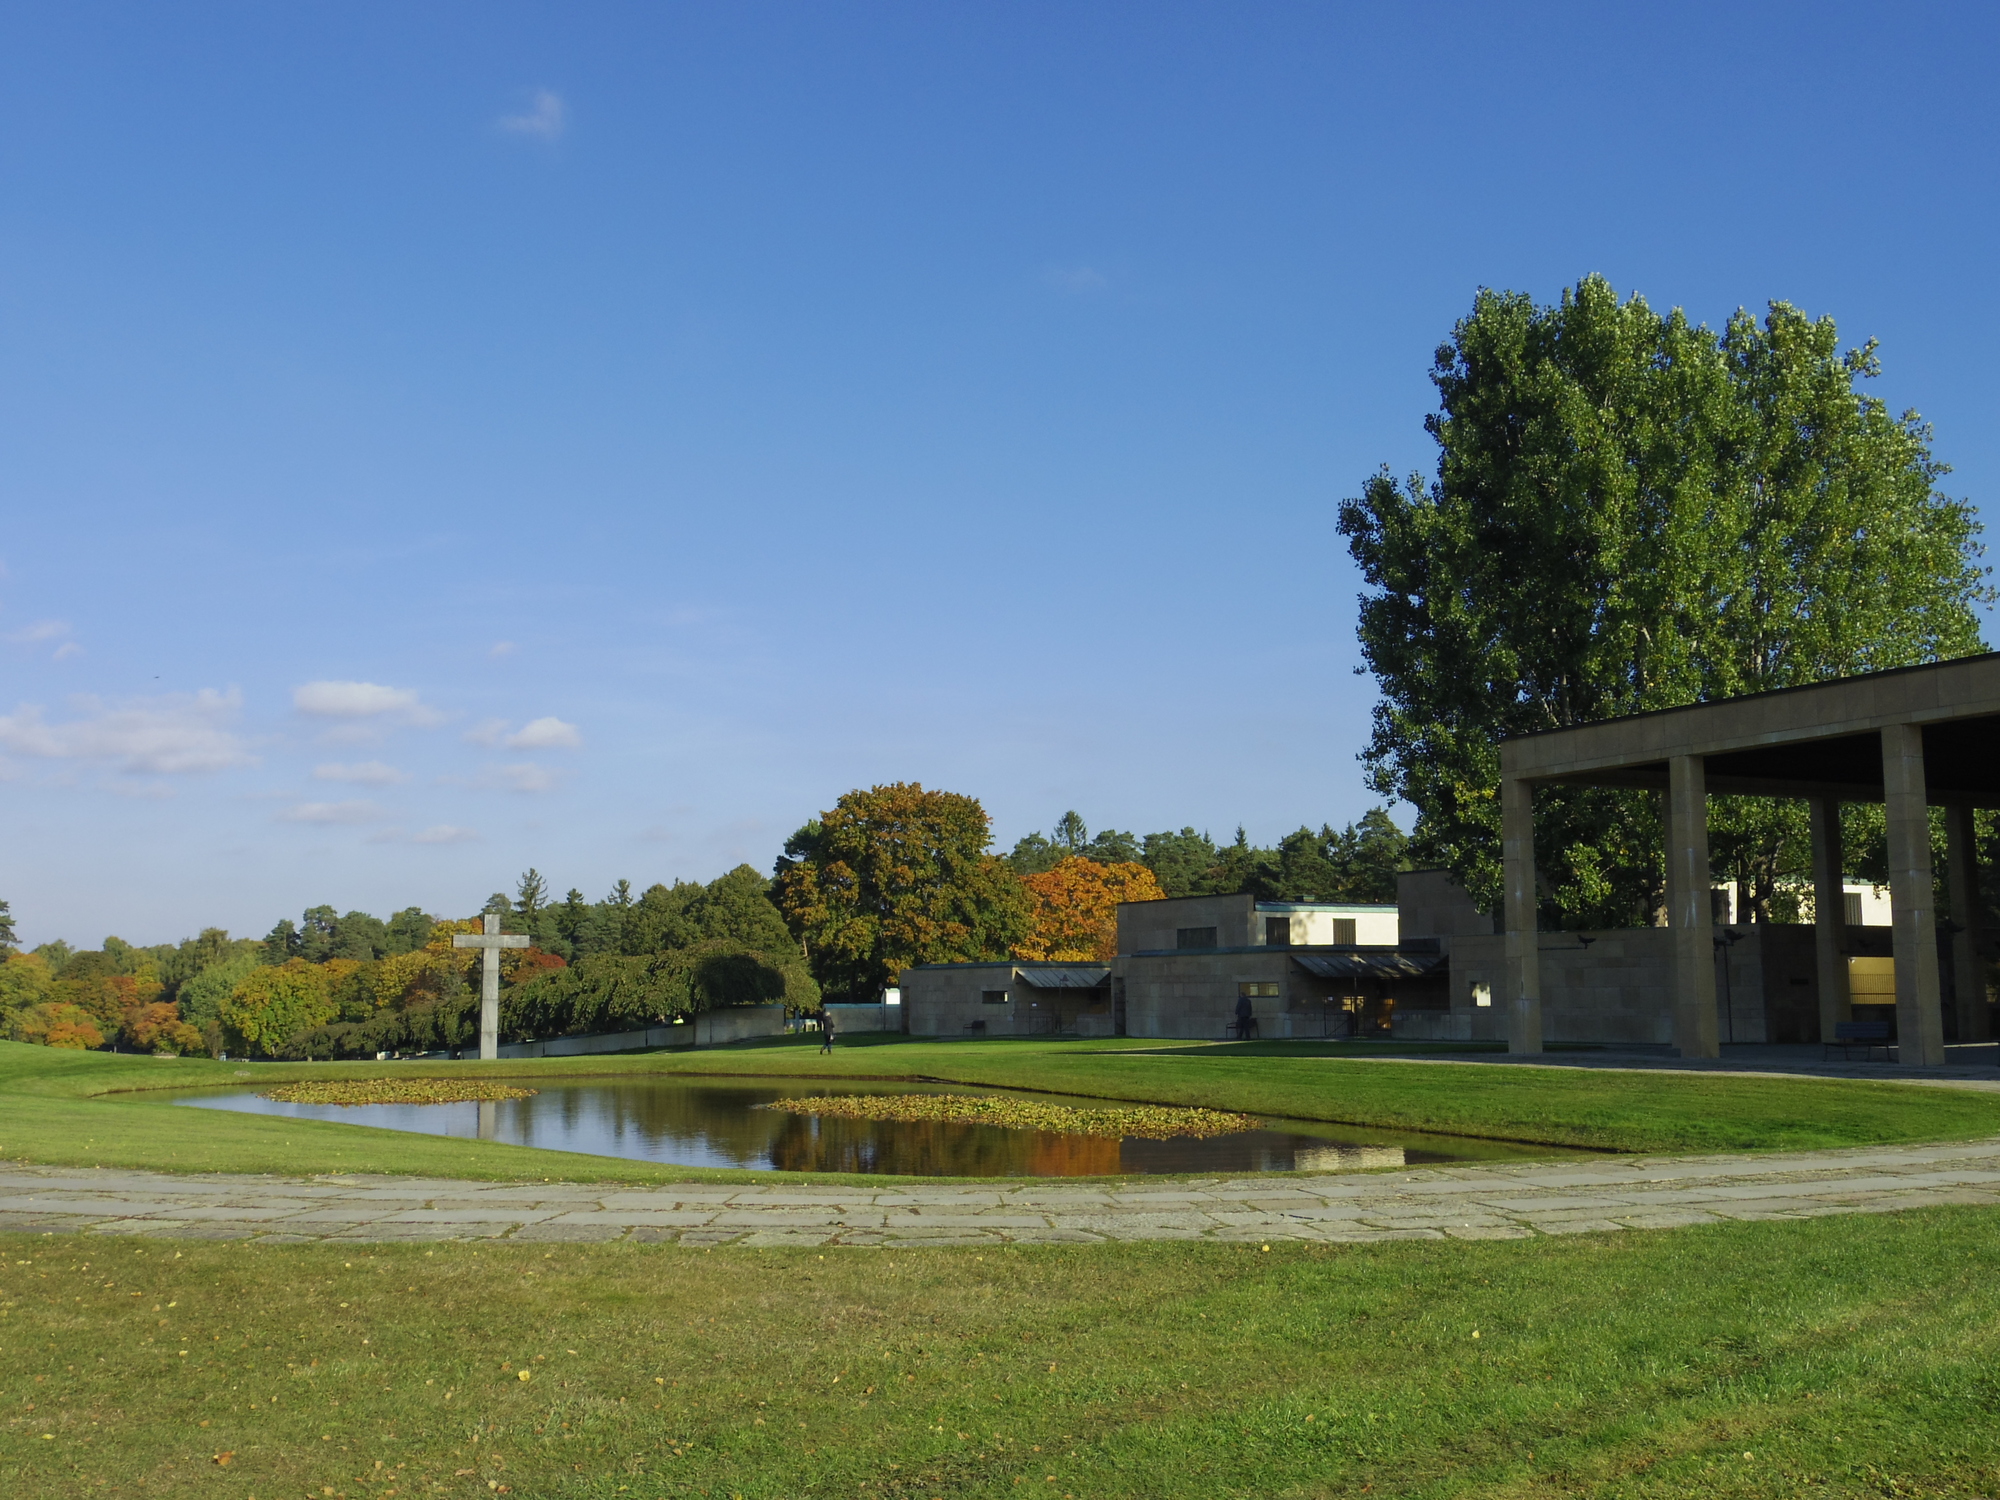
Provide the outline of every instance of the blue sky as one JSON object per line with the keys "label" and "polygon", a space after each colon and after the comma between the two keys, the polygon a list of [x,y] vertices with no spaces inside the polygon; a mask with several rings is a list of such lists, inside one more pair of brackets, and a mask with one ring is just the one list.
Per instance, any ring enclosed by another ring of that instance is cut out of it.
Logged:
{"label": "blue sky", "polygon": [[981,797],[1003,846],[1074,806],[1094,825],[1276,835],[1369,807],[1356,761],[1373,695],[1352,640],[1356,579],[1334,529],[1336,507],[1379,465],[1430,467],[1428,357],[1481,284],[1553,296],[1590,271],[1707,322],[1783,297],[1883,345],[1878,394],[1933,420],[1952,491],[1983,502],[1996,483],[1994,18],[1980,6],[639,5],[349,4],[24,5],[0,12],[0,875],[27,941],[173,940],[211,922],[254,935],[306,905],[466,912],[533,863],[562,891],[769,866],[787,833],[850,787],[907,778]]}

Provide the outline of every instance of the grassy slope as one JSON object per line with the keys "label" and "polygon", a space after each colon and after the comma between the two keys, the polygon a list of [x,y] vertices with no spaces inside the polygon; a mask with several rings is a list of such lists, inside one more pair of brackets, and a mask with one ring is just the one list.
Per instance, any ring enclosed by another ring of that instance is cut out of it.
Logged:
{"label": "grassy slope", "polygon": [[1306,1246],[1122,1245],[895,1251],[700,1251],[671,1246],[291,1246],[0,1236],[0,1493],[41,1497],[362,1495],[594,1497],[875,1495],[976,1497],[1455,1496],[1991,1496],[2000,1480],[2000,1399],[1992,1353],[2000,1334],[2000,1263],[1990,1210],[1953,1210],[1519,1242]]}
{"label": "grassy slope", "polygon": [[[1129,1043],[897,1041],[818,1054],[810,1042],[623,1057],[429,1065],[454,1074],[561,1077],[668,1074],[928,1078],[1168,1104],[1200,1104],[1261,1114],[1559,1144],[1660,1152],[1811,1148],[1985,1136],[2000,1131],[2000,1096],[1888,1083],[1424,1063],[1328,1056],[1310,1045],[1281,1056],[1268,1047],[1132,1052]],[[420,1173],[488,1178],[654,1181],[771,1174],[719,1173],[330,1124],[163,1107],[148,1091],[165,1088],[410,1071],[425,1064],[233,1064],[75,1053],[0,1042],[0,1156],[66,1165],[122,1165],[191,1171]]]}

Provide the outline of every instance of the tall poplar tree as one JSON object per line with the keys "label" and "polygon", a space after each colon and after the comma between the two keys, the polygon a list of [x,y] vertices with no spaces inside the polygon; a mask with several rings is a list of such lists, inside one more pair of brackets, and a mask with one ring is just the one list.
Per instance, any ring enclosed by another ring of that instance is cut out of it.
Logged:
{"label": "tall poplar tree", "polygon": [[[1739,310],[1719,333],[1618,294],[1594,275],[1545,308],[1523,294],[1484,291],[1435,356],[1437,476],[1396,483],[1385,469],[1341,507],[1340,528],[1366,581],[1358,634],[1382,693],[1365,759],[1371,785],[1418,808],[1411,854],[1450,866],[1483,902],[1499,889],[1499,741],[1507,736],[1981,651],[1974,606],[1990,598],[1972,506],[1941,493],[1929,429],[1913,411],[1896,417],[1857,384],[1880,373],[1874,343],[1842,351],[1833,322],[1776,301],[1761,321]],[[1617,790],[1559,789],[1538,796],[1538,857],[1553,915],[1584,926],[1645,921],[1662,887],[1658,799]],[[1798,810],[1766,799],[1717,799],[1717,859],[1770,883],[1803,863]]]}

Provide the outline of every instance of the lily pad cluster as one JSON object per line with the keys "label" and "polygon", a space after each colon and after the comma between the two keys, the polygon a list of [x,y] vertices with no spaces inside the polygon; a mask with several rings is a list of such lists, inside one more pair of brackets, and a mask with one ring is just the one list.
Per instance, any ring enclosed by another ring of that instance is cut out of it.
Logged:
{"label": "lily pad cluster", "polygon": [[488,1080],[431,1078],[313,1081],[286,1085],[263,1092],[261,1098],[282,1102],[350,1106],[376,1104],[439,1104],[517,1099],[533,1096],[538,1090]]}
{"label": "lily pad cluster", "polygon": [[775,1100],[757,1107],[791,1113],[907,1123],[939,1122],[981,1124],[1010,1129],[1115,1139],[1138,1138],[1215,1137],[1259,1128],[1259,1121],[1246,1115],[1199,1108],[1129,1105],[1107,1108],[1083,1108],[1005,1097],[943,1094],[807,1096]]}

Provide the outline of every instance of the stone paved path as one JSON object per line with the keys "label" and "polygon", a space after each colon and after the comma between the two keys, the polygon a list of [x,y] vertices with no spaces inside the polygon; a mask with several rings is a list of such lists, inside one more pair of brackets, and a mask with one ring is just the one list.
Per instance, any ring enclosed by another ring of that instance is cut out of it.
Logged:
{"label": "stone paved path", "polygon": [[1041,1243],[1150,1239],[1364,1241],[1403,1239],[1485,1239],[1670,1227],[1723,1220],[1791,1218],[1955,1204],[2000,1205],[2000,1141],[1757,1156],[1599,1158],[1360,1173],[1098,1185],[1051,1181],[871,1187],[697,1183],[653,1187],[475,1182],[357,1175],[300,1179],[0,1166],[0,1230],[255,1240],[267,1243],[496,1239],[544,1242],[631,1240],[717,1246]]}

